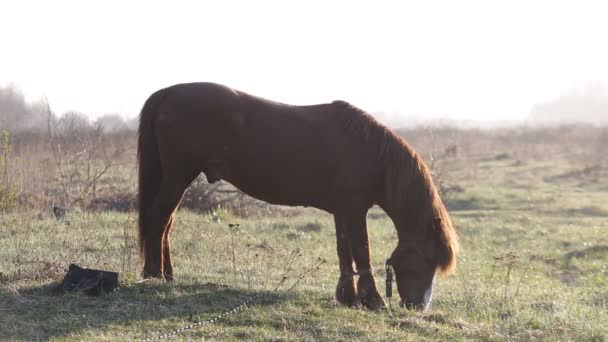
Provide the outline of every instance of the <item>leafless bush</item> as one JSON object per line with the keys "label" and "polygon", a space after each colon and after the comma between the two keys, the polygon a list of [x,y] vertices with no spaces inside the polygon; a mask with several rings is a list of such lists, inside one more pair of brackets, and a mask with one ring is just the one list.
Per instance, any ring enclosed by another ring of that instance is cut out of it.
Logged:
{"label": "leafless bush", "polygon": [[228,204],[244,196],[243,193],[227,183],[222,181],[211,184],[207,182],[206,177],[202,174],[195,179],[185,193],[181,207],[198,211],[205,212],[209,211],[216,207]]}
{"label": "leafless bush", "polygon": [[85,206],[89,200],[100,191],[100,180],[106,175],[116,159],[124,152],[123,146],[115,146],[108,148],[106,141],[107,137],[100,125],[92,126],[83,115],[76,113],[69,113],[59,118],[54,117],[49,107],[48,112],[48,123],[47,128],[49,144],[58,175],[57,180],[59,184],[61,199],[61,205],[68,207],[76,205]]}
{"label": "leafless bush", "polygon": [[9,138],[9,133],[6,130],[0,131],[0,212],[6,210],[15,208],[17,205],[17,198],[21,191],[21,176],[17,172],[15,166],[15,161],[13,158],[11,151],[11,146]]}
{"label": "leafless bush", "polygon": [[185,193],[180,208],[185,208],[196,211],[203,212],[209,212],[213,211],[219,207],[230,210],[231,213],[237,216],[246,217],[253,215],[276,215],[280,216],[293,214],[297,210],[291,207],[272,205],[262,201],[250,197],[227,182],[222,181],[211,184],[208,183],[205,176],[202,174],[195,179]]}

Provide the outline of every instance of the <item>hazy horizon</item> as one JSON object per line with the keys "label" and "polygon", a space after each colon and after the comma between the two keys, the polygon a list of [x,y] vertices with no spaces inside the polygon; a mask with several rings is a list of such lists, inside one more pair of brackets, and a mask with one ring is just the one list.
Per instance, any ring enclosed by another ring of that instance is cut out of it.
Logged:
{"label": "hazy horizon", "polygon": [[0,5],[0,27],[6,37],[0,57],[0,86],[16,85],[30,101],[45,97],[56,112],[79,111],[93,118],[116,112],[126,118],[135,117],[150,92],[176,83],[202,81],[215,82],[277,101],[294,104],[313,104],[341,99],[352,103],[390,123],[413,119],[487,122],[524,120],[540,110],[589,110],[608,116],[608,92],[599,92],[600,100],[587,105],[585,98],[597,99],[597,94],[577,96],[573,102],[567,96],[586,92],[593,85],[608,85],[608,48],[604,42],[608,21],[604,20],[605,5],[588,2],[516,2],[500,3],[483,1],[406,3],[396,2],[375,2],[373,6],[345,2],[293,4],[272,1],[259,3],[237,2],[208,3],[198,2],[175,2],[170,5],[144,2],[106,2],[94,5],[73,1],[49,2],[22,1]]}

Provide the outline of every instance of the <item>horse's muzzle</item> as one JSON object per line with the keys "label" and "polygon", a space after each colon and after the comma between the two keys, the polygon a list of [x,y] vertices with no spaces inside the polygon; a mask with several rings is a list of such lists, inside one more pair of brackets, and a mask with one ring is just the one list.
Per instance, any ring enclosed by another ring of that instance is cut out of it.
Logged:
{"label": "horse's muzzle", "polygon": [[422,301],[419,302],[406,300],[401,301],[400,306],[408,309],[424,311],[429,307],[431,302],[432,296],[432,286],[425,291],[425,292],[423,296]]}

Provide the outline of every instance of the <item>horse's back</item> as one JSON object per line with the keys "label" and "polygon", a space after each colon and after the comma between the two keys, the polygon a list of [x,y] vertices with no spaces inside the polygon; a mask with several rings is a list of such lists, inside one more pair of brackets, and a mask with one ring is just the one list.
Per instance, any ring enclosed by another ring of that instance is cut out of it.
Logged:
{"label": "horse's back", "polygon": [[192,83],[177,85],[167,88],[167,98],[160,110],[157,122],[158,130],[169,146],[164,150],[173,155],[176,164],[192,164],[193,168],[203,172],[210,178],[227,180],[248,194],[271,203],[298,205],[310,205],[328,209],[334,200],[345,192],[359,190],[347,188],[364,186],[370,177],[373,158],[365,154],[366,144],[354,135],[347,133],[335,113],[337,106],[333,103],[305,106],[295,106],[272,101],[213,83]]}

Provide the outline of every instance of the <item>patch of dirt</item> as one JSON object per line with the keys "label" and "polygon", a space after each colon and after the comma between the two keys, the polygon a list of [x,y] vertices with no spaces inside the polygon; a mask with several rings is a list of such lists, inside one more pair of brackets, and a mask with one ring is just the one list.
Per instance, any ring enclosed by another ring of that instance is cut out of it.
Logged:
{"label": "patch of dirt", "polygon": [[261,249],[268,252],[274,252],[274,247],[267,242],[269,241],[264,240],[264,241],[260,243],[255,246],[256,248]]}
{"label": "patch of dirt", "polygon": [[467,329],[466,325],[462,322],[458,321],[454,321],[450,319],[443,314],[439,312],[440,313],[435,313],[423,316],[422,318],[424,321],[441,324],[448,325],[458,329],[465,330]]}
{"label": "patch of dirt", "polygon": [[492,159],[497,161],[511,159],[511,155],[508,153],[504,152],[499,154],[498,154],[493,157],[494,158]]}
{"label": "patch of dirt", "polygon": [[590,302],[590,304],[596,306],[600,307],[604,307],[608,308],[608,293],[603,294],[599,293],[595,295]]}
{"label": "patch of dirt", "polygon": [[480,161],[484,162],[501,161],[505,160],[512,159],[512,157],[509,153],[505,152],[501,152],[503,153],[499,153],[492,156],[488,156],[480,158]]}
{"label": "patch of dirt", "polygon": [[586,216],[599,217],[603,217],[608,216],[608,210],[605,209],[597,206],[586,206],[586,207],[567,209],[566,212],[569,215],[579,215]]}
{"label": "patch of dirt", "polygon": [[507,320],[514,316],[513,315],[510,311],[507,311],[499,313],[498,317],[502,320]]}
{"label": "patch of dirt", "polygon": [[602,165],[597,164],[595,165],[587,166],[587,167],[552,176],[544,177],[544,181],[550,183],[557,183],[572,180],[590,179],[594,179],[600,176],[603,168]]}
{"label": "patch of dirt", "polygon": [[289,227],[290,226],[286,223],[276,223],[272,225],[272,229],[279,230],[288,229]]}
{"label": "patch of dirt", "polygon": [[307,223],[307,224],[297,227],[297,230],[304,232],[320,232],[322,229],[322,225],[318,223]]}
{"label": "patch of dirt", "polygon": [[435,313],[437,314],[432,314],[424,316],[423,317],[424,320],[428,322],[432,322],[436,323],[445,324],[449,321],[448,320],[444,315],[440,313]]}
{"label": "patch of dirt", "polygon": [[530,305],[532,309],[534,309],[538,311],[550,312],[554,312],[555,311],[555,307],[553,303],[547,302],[535,302],[537,303],[533,303]]}
{"label": "patch of dirt", "polygon": [[[572,259],[591,258],[603,258],[608,256],[608,245],[596,245],[581,249],[571,251],[565,254],[563,258],[546,257],[534,255],[530,256],[530,261],[540,261],[555,268],[547,271],[547,275],[559,279],[563,284],[570,285],[574,284],[581,276],[583,272],[579,268],[572,264]],[[573,243],[565,241],[561,243],[565,248],[572,247]]]}
{"label": "patch of dirt", "polygon": [[402,320],[391,325],[395,327],[407,330],[417,330],[424,329],[424,327],[420,324],[414,321],[410,320]]}
{"label": "patch of dirt", "polygon": [[569,264],[573,258],[586,258],[590,256],[599,256],[603,254],[608,254],[608,245],[596,245],[581,250],[577,250],[569,252],[565,256],[566,262]]}
{"label": "patch of dirt", "polygon": [[579,270],[571,269],[567,269],[565,270],[561,270],[556,273],[559,278],[560,281],[565,284],[568,285],[575,283],[580,276],[580,272],[577,271]]}
{"label": "patch of dirt", "polygon": [[446,199],[446,205],[448,210],[453,211],[470,210],[491,209],[495,209],[495,200],[483,200],[475,196],[472,196],[468,198],[458,198]]}
{"label": "patch of dirt", "polygon": [[224,289],[229,288],[230,286],[222,284],[210,283],[204,283],[206,284],[202,284],[201,287],[202,288],[206,290],[214,291],[218,291]]}
{"label": "patch of dirt", "polygon": [[286,236],[287,239],[292,240],[297,240],[302,238],[301,234],[294,233],[292,232],[293,233],[288,233]]}
{"label": "patch of dirt", "polygon": [[568,248],[572,246],[573,243],[570,241],[562,241],[562,243],[561,243],[564,248]]}
{"label": "patch of dirt", "polygon": [[559,259],[558,259],[554,257],[546,257],[535,255],[531,255],[530,257],[530,261],[540,261],[548,265],[555,266],[559,265],[560,263]]}
{"label": "patch of dirt", "polygon": [[99,196],[91,200],[86,207],[87,211],[101,212],[110,211],[126,212],[134,210],[136,201],[136,196],[134,193],[124,192],[115,192],[117,193],[106,194],[108,195]]}

